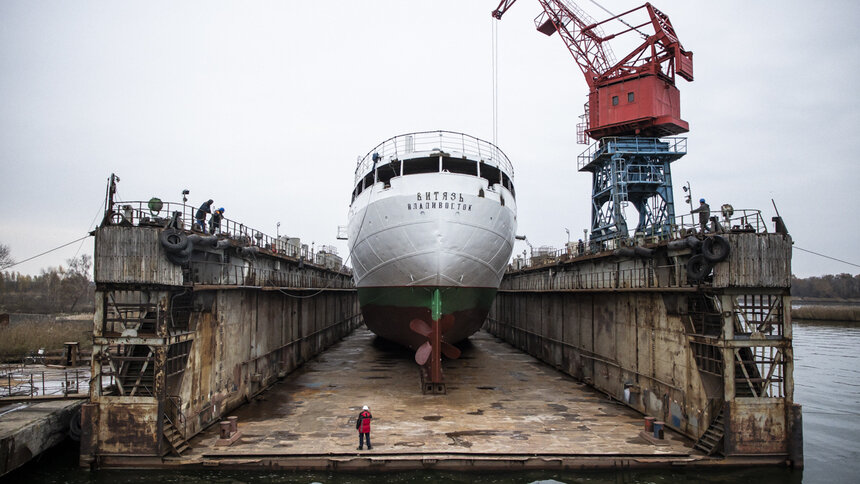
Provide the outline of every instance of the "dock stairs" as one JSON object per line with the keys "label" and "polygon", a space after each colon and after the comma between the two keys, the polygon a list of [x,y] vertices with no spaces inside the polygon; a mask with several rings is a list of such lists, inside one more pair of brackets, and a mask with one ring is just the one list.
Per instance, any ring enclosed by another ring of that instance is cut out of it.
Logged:
{"label": "dock stairs", "polygon": [[169,444],[167,449],[165,449],[164,454],[172,453],[180,457],[184,451],[190,450],[190,446],[179,431],[165,415],[163,421],[163,434],[165,439]]}
{"label": "dock stairs", "polygon": [[713,420],[706,431],[692,447],[710,456],[717,452],[721,445],[724,435],[724,410],[721,409],[716,419]]}

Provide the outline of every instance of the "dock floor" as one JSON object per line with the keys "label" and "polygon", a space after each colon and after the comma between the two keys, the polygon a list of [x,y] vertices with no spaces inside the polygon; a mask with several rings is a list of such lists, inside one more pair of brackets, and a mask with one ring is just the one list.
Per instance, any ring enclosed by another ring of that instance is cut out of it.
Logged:
{"label": "dock floor", "polygon": [[[644,423],[640,414],[482,331],[471,337],[458,361],[445,361],[444,369],[448,387],[448,395],[421,395],[418,368],[410,351],[380,339],[362,327],[233,413],[237,418],[241,438],[230,446],[216,446],[219,430],[216,424],[190,441],[191,449],[181,456],[170,460],[175,464],[234,467],[265,467],[303,469],[357,469],[370,467],[376,470],[418,468],[570,468],[681,464],[708,458],[691,451],[692,441],[670,431],[665,432],[668,445],[654,446],[638,436]],[[372,450],[359,451],[354,421],[364,404],[372,411]]]}

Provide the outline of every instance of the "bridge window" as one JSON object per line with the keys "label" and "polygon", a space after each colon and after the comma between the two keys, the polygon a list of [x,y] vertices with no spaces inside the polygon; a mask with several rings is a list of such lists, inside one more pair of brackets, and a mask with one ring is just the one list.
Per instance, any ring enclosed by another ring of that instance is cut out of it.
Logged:
{"label": "bridge window", "polygon": [[634,92],[628,92],[627,97],[627,102],[630,103],[634,102]]}
{"label": "bridge window", "polygon": [[500,170],[496,167],[482,162],[480,165],[480,176],[485,179],[489,181],[489,186],[492,187],[492,185],[502,183],[501,174]]}
{"label": "bridge window", "polygon": [[400,167],[400,163],[399,159],[387,164],[377,167],[377,181],[384,183],[385,187],[390,187],[390,180],[395,177],[399,176]]}
{"label": "bridge window", "polygon": [[509,177],[504,173],[502,173],[502,183],[505,188],[507,188],[515,197],[515,193],[513,183]]}
{"label": "bridge window", "polygon": [[445,157],[442,162],[442,170],[452,173],[457,173],[477,176],[478,173],[477,168],[477,162],[466,159],[462,159]]}
{"label": "bridge window", "polygon": [[403,174],[404,176],[408,175],[426,173],[437,173],[439,170],[439,161],[438,157],[429,157],[425,158],[420,158],[404,160],[403,167]]}
{"label": "bridge window", "polygon": [[619,103],[619,97],[617,96],[613,96],[612,99],[612,104],[613,106],[617,106]]}

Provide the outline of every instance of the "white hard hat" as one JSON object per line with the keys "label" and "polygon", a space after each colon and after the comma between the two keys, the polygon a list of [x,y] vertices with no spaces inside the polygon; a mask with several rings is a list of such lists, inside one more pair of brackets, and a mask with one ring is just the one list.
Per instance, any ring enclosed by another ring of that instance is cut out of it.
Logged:
{"label": "white hard hat", "polygon": [[369,410],[368,406],[364,405],[366,406],[363,406],[362,410]]}

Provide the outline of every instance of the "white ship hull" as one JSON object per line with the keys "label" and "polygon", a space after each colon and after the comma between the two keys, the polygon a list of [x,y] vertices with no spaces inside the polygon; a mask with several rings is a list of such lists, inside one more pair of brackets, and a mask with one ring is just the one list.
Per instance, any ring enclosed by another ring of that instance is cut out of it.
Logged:
{"label": "white ship hull", "polygon": [[[469,171],[469,154],[434,150],[413,150],[387,159],[380,157],[375,164],[378,171],[401,168],[394,176],[376,175],[355,197],[351,206],[348,233],[354,277],[367,326],[377,334],[414,348],[426,339],[409,329],[409,322],[415,318],[427,321],[449,314],[455,324],[445,330],[444,339],[452,343],[467,337],[480,328],[511,257],[516,227],[516,203],[509,174],[502,183],[501,170],[482,176],[445,170],[446,160],[454,160],[460,171]],[[410,163],[431,171],[437,158],[440,169],[424,173],[408,173]],[[434,314],[433,301],[435,292],[439,306]],[[490,172],[492,167],[484,166],[484,172]],[[360,171],[356,179],[366,178]],[[498,175],[500,183],[492,183]]]}

